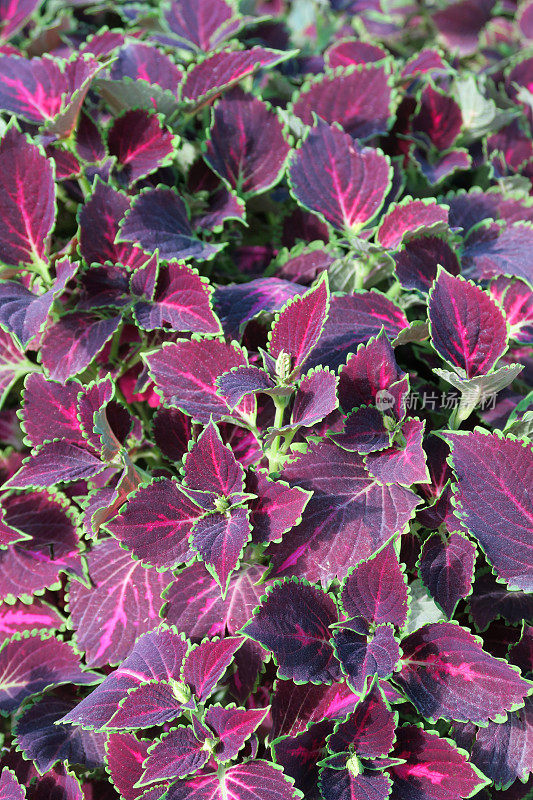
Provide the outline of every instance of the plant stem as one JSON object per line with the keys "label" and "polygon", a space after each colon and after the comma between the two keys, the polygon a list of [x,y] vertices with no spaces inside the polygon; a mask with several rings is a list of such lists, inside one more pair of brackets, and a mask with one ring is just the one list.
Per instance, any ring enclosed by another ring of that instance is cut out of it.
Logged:
{"label": "plant stem", "polygon": [[[281,443],[281,436],[277,434],[268,452],[269,466],[269,472],[271,473],[277,471],[278,461],[278,454]],[[274,397],[275,410],[274,427],[276,429],[282,427],[283,423],[284,412],[288,401],[288,397]]]}

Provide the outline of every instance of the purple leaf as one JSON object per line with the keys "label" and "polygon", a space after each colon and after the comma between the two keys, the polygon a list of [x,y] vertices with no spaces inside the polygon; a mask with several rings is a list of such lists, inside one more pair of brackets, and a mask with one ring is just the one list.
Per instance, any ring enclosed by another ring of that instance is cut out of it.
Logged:
{"label": "purple leaf", "polygon": [[134,786],[142,774],[142,763],[146,759],[149,742],[137,739],[133,734],[115,734],[111,733],[106,747],[107,755],[107,768],[114,786],[124,800],[138,800],[142,791]]}
{"label": "purple leaf", "polygon": [[440,229],[445,228],[448,220],[448,208],[431,200],[413,200],[410,196],[398,203],[392,205],[382,219],[376,234],[377,241],[385,248],[394,249],[400,245],[406,234],[411,234],[422,229]]}
{"label": "purple leaf", "polygon": [[383,414],[373,406],[361,406],[349,414],[345,421],[344,431],[331,434],[331,438],[343,449],[364,454],[389,447],[391,435],[389,430],[385,427]]}
{"label": "purple leaf", "polygon": [[94,314],[86,312],[74,312],[61,318],[47,331],[43,340],[41,353],[44,367],[51,378],[63,382],[86,369],[117,330],[121,320],[120,316],[103,319],[98,318]]}
{"label": "purple leaf", "polygon": [[143,764],[143,773],[137,784],[143,786],[164,779],[172,779],[185,777],[196,772],[209,761],[210,755],[208,751],[203,748],[203,741],[198,741],[191,727],[180,725],[163,735],[159,741],[149,747],[147,757]]}
{"label": "purple leaf", "polygon": [[284,678],[315,683],[329,683],[339,677],[339,669],[330,642],[329,626],[337,621],[337,610],[334,600],[327,594],[314,586],[292,579],[276,583],[268,590],[252,619],[244,628],[245,634],[272,651],[278,667],[278,675]]}
{"label": "purple leaf", "polygon": [[453,174],[456,170],[468,170],[472,165],[472,159],[469,153],[465,149],[457,148],[440,155],[431,155],[429,158],[422,149],[415,149],[414,153],[416,165],[428,182],[433,185],[440,183]]}
{"label": "purple leaf", "polygon": [[516,625],[528,620],[533,621],[533,596],[530,592],[516,591],[508,591],[505,584],[498,583],[491,572],[487,572],[476,577],[473,591],[468,600],[470,613],[475,626],[480,630],[485,630],[492,621],[500,617],[506,620],[512,625]]}
{"label": "purple leaf", "polygon": [[249,511],[245,508],[236,506],[223,513],[208,513],[193,524],[190,542],[193,548],[220,585],[223,595],[226,593],[230,577],[239,564],[245,547],[250,538],[251,532],[251,526],[249,520]]}
{"label": "purple leaf", "polygon": [[39,630],[56,631],[63,627],[65,622],[60,613],[53,608],[40,600],[36,600],[32,603],[28,604],[18,600],[14,605],[0,604],[0,637],[9,638],[15,633],[25,631]]}
{"label": "purple leaf", "polygon": [[250,197],[264,192],[278,182],[283,173],[290,148],[284,137],[282,125],[275,113],[266,105],[252,95],[246,94],[236,87],[221,99],[215,107],[204,158],[211,168],[217,173],[230,189],[236,190],[239,196]]}
{"label": "purple leaf", "polygon": [[[24,25],[40,4],[39,0],[16,0],[12,2],[3,3],[0,13],[0,42],[5,42],[15,35]],[[8,798],[2,796],[2,800],[8,800]]]}
{"label": "purple leaf", "polygon": [[511,280],[502,276],[491,282],[489,289],[489,295],[503,308],[509,328],[509,336],[520,343],[529,344],[533,342],[533,296],[530,288],[523,280]]}
{"label": "purple leaf", "polygon": [[152,253],[157,249],[161,258],[165,260],[191,258],[201,261],[213,257],[220,248],[220,245],[205,244],[194,236],[187,209],[183,200],[171,189],[159,188],[146,190],[135,198],[120,225],[120,230],[117,238],[118,242],[128,242],[138,245],[146,251]]}
{"label": "purple leaf", "polygon": [[56,272],[57,276],[50,290],[40,295],[36,295],[28,290],[23,284],[13,281],[0,281],[0,322],[17,337],[18,341],[25,347],[42,331],[53,303],[57,296],[61,294],[66,284],[75,274],[78,265],[72,263],[67,259],[63,259],[56,263]]}
{"label": "purple leaf", "polygon": [[504,227],[492,222],[474,229],[465,240],[462,258],[463,271],[469,276],[477,280],[485,280],[501,275],[520,278],[529,283],[533,282],[533,276],[530,261],[530,255],[533,242],[533,227],[530,223],[520,222]]}
{"label": "purple leaf", "polygon": [[381,678],[385,678],[391,675],[400,657],[400,651],[398,643],[394,636],[394,629],[389,625],[377,625],[373,635],[368,637],[364,634],[360,634],[348,629],[341,629],[333,635],[334,650],[349,683],[355,691],[364,694],[368,678],[372,679],[376,675]]}
{"label": "purple leaf", "polygon": [[0,328],[0,406],[2,405],[9,391],[14,383],[23,375],[29,371],[26,367],[28,366],[27,362],[19,344],[15,341],[11,334]]}
{"label": "purple leaf", "polygon": [[448,619],[452,618],[459,600],[466,597],[471,591],[476,553],[476,547],[459,532],[452,532],[447,540],[438,533],[428,538],[423,544],[419,561],[419,570],[421,579],[435,601],[444,612]]}
{"label": "purple leaf", "polygon": [[184,455],[188,450],[188,444],[191,438],[191,429],[190,418],[176,409],[168,409],[161,406],[157,409],[152,421],[152,431],[155,443],[159,448],[165,457],[173,461],[180,462]]}
{"label": "purple leaf", "polygon": [[26,796],[25,790],[21,784],[18,781],[14,773],[6,767],[4,767],[0,775],[0,800],[25,800]]}
{"label": "purple leaf", "polygon": [[232,338],[239,339],[247,322],[262,312],[280,311],[289,299],[306,291],[305,287],[279,278],[259,278],[243,284],[233,284],[217,287],[214,297],[215,305],[226,335]]}
{"label": "purple leaf", "polygon": [[460,264],[457,256],[445,239],[434,236],[420,235],[406,241],[394,256],[396,277],[405,289],[413,289],[423,292],[428,292],[437,275],[437,271],[439,263],[450,275],[458,275],[460,271]]}
{"label": "purple leaf", "polygon": [[476,638],[466,630],[455,624],[446,622],[426,624],[402,640],[402,669],[395,676],[395,681],[420,713],[431,722],[439,718],[483,723],[522,706],[524,697],[530,692],[530,684],[504,662],[485,652]]}
{"label": "purple leaf", "polygon": [[216,380],[218,376],[236,367],[247,365],[245,352],[236,344],[229,345],[218,339],[190,340],[179,340],[146,357],[151,376],[161,393],[164,403],[179,408],[200,422],[207,424],[212,415],[214,422],[231,413],[228,404],[217,393]]}
{"label": "purple leaf", "polygon": [[326,720],[310,725],[305,731],[293,737],[286,737],[273,741],[271,746],[276,762],[281,765],[285,774],[294,779],[296,789],[300,790],[304,797],[313,797],[316,793],[319,770],[317,763],[320,759],[326,744],[326,737],[333,731],[333,721]]}
{"label": "purple leaf", "polygon": [[66,725],[55,725],[77,702],[72,696],[67,698],[48,696],[42,698],[25,710],[17,720],[15,729],[17,746],[26,758],[33,760],[41,775],[47,772],[58,762],[66,762],[70,764],[80,764],[89,769],[100,767],[104,759],[106,735],[77,728],[73,729]]}
{"label": "purple leaf", "polygon": [[212,289],[205,278],[200,277],[196,270],[185,264],[172,263],[160,272],[153,302],[143,301],[137,302],[134,308],[135,318],[142,329],[149,330],[167,327],[172,330],[196,332],[210,334],[222,333],[221,325],[211,308]]}
{"label": "purple leaf", "polygon": [[130,184],[149,174],[170,161],[174,151],[174,138],[168,130],[162,127],[157,116],[140,109],[129,111],[115,119],[108,133],[107,139],[109,154],[116,157],[120,176],[126,184]]}
{"label": "purple leaf", "polygon": [[336,388],[338,381],[337,376],[327,368],[315,368],[301,378],[295,397],[291,418],[290,426],[285,426],[282,430],[298,428],[302,426],[309,427],[320,421],[337,408],[338,404]]}
{"label": "purple leaf", "polygon": [[146,43],[134,40],[130,40],[125,46],[120,49],[117,59],[111,66],[111,78],[118,81],[128,77],[136,81],[141,80],[168,90],[175,94],[184,72],[161,50],[153,47]]}
{"label": "purple leaf", "polygon": [[321,797],[325,800],[360,800],[387,800],[391,790],[391,780],[386,774],[373,772],[368,770],[355,774],[347,769],[339,769],[328,766],[328,761],[321,769],[319,783]]}
{"label": "purple leaf", "polygon": [[[252,760],[245,763],[231,766],[221,778],[217,773],[204,773],[193,778],[172,784],[168,792],[168,800],[225,800],[225,798],[238,798],[238,800],[255,800],[259,797],[269,800],[295,800],[300,796],[293,787],[292,782],[279,768],[269,762],[262,760]],[[268,795],[264,794],[267,786]]]}
{"label": "purple leaf", "polygon": [[449,5],[433,14],[433,20],[442,39],[449,50],[453,52],[457,52],[462,56],[470,55],[477,50],[480,32],[490,18],[492,9],[494,5],[494,0],[460,0]]}
{"label": "purple leaf", "polygon": [[125,697],[119,702],[118,709],[106,725],[106,729],[122,730],[144,728],[162,725],[180,716],[183,712],[183,703],[179,701],[174,692],[171,684],[160,680],[149,680],[129,689]]}
{"label": "purple leaf", "polygon": [[416,133],[422,133],[439,152],[451,148],[460,131],[463,122],[460,105],[450,96],[428,84],[423,90],[420,102],[420,108],[412,123]]}
{"label": "purple leaf", "polygon": [[466,754],[455,748],[448,740],[442,739],[436,734],[430,733],[415,725],[407,725],[398,729],[396,745],[392,755],[399,759],[404,759],[405,763],[394,765],[391,770],[394,796],[401,800],[459,800],[474,794],[488,782],[467,759]]}
{"label": "purple leaf", "polygon": [[241,646],[244,640],[240,635],[216,640],[207,640],[198,645],[194,645],[187,654],[181,672],[181,681],[189,686],[199,703],[204,703],[208,699],[215,687],[220,681],[231,663],[236,652]]}
{"label": "purple leaf", "polygon": [[84,800],[84,797],[80,781],[75,774],[71,772],[64,766],[58,766],[58,770],[52,769],[45,775],[37,779],[28,789],[28,800]]}
{"label": "purple leaf", "polygon": [[119,703],[126,695],[128,690],[152,679],[169,681],[177,677],[184,657],[189,646],[183,634],[177,635],[174,631],[163,627],[142,635],[136,642],[132,651],[125,661],[71,711],[61,721],[88,727],[99,728],[108,722],[116,711]]}
{"label": "purple leaf", "polygon": [[21,263],[40,265],[45,258],[49,239],[55,221],[55,192],[53,168],[38,146],[32,143],[12,124],[4,134],[0,142],[0,258],[5,264],[17,266]]}
{"label": "purple leaf", "polygon": [[105,465],[97,457],[87,450],[70,443],[61,441],[51,441],[38,446],[28,458],[20,469],[9,481],[4,484],[2,488],[22,488],[41,487],[45,488],[61,482],[71,482],[92,477],[96,475],[104,469]]}
{"label": "purple leaf", "polygon": [[[345,362],[348,356],[357,350],[357,345],[368,342],[370,338],[378,335],[383,327],[387,336],[392,340],[409,325],[405,313],[383,294],[373,290],[357,294],[331,297],[329,315],[318,345],[311,356],[308,366],[316,366],[320,364],[335,369]],[[344,407],[341,400],[341,406],[345,411],[350,409]]]}
{"label": "purple leaf", "polygon": [[80,252],[87,264],[111,262],[113,264],[120,264],[134,268],[142,266],[150,258],[141,249],[130,244],[116,244],[115,240],[119,231],[119,224],[130,207],[130,198],[97,179],[92,195],[81,208],[79,216],[80,230]]}
{"label": "purple leaf", "polygon": [[275,383],[265,370],[253,366],[236,367],[217,378],[216,384],[219,389],[219,394],[227,401],[228,405],[232,408],[236,407],[247,395],[254,395],[258,393],[265,393],[274,395],[283,393],[283,387],[276,387]]}
{"label": "purple leaf", "polygon": [[[469,432],[465,434],[447,433],[445,439],[452,447],[451,459],[457,481],[454,485],[455,514],[479,543],[498,575],[508,583],[510,588],[533,592],[533,570],[531,552],[533,548],[530,531],[533,514],[532,500],[528,493],[528,478],[533,472],[533,458],[531,450],[526,444],[497,434],[487,435],[477,432]],[[498,520],[506,520],[504,539]],[[487,507],[495,510],[488,516],[482,512]]]}
{"label": "purple leaf", "polygon": [[450,275],[441,268],[430,292],[428,307],[432,344],[440,356],[468,378],[485,374],[491,370],[507,348],[507,326],[503,313],[490,297],[477,286],[461,278]]}
{"label": "purple leaf", "polygon": [[408,603],[406,580],[393,544],[389,544],[370,560],[362,561],[351,571],[343,584],[341,598],[343,611],[349,617],[361,616],[369,622],[375,624],[390,623],[398,627],[403,627],[407,621]]}
{"label": "purple leaf", "polygon": [[354,565],[363,558],[369,558],[397,533],[404,530],[420,499],[404,487],[383,485],[369,478],[360,456],[345,451],[330,442],[310,445],[306,454],[284,469],[282,477],[290,483],[315,493],[306,506],[301,524],[273,550],[273,574],[294,573],[304,576],[309,580],[321,580],[325,585],[335,578],[342,579]]}
{"label": "purple leaf", "polygon": [[[466,748],[469,752],[471,762],[498,788],[508,788],[515,780],[526,781],[533,768],[533,700],[527,697],[523,708],[507,716],[507,721],[498,723],[489,722],[487,726],[474,729],[472,725],[464,725],[465,729],[472,729],[473,737],[468,736],[469,741]],[[459,736],[459,744],[463,745]],[[464,727],[459,725],[459,730]]]}
{"label": "purple leaf", "polygon": [[347,134],[319,119],[302,145],[291,158],[289,173],[290,184],[296,200],[311,211],[318,214],[338,230],[355,233],[372,220],[378,212],[390,187],[391,171],[389,160],[381,151],[369,148],[362,148]]}
{"label": "purple leaf", "polygon": [[204,715],[204,721],[220,741],[216,749],[216,757],[218,761],[224,762],[234,759],[246,742],[263,721],[269,712],[269,708],[259,708],[243,709],[230,706],[225,708],[217,704],[209,707]]}
{"label": "purple leaf", "polygon": [[293,736],[304,731],[313,724],[324,719],[336,719],[343,718],[354,709],[360,698],[346,683],[335,683],[331,685],[297,684],[289,680],[278,680],[275,685],[275,689],[272,700],[272,716],[273,726],[271,736],[273,741],[277,737]]}
{"label": "purple leaf", "polygon": [[210,197],[206,210],[193,218],[193,228],[196,230],[201,229],[211,231],[216,231],[220,229],[226,221],[233,220],[238,220],[244,223],[246,218],[246,209],[244,201],[234,193],[222,187]]}
{"label": "purple leaf", "polygon": [[265,69],[273,66],[291,57],[292,52],[283,52],[256,46],[246,50],[235,51],[229,50],[222,50],[212,54],[193,66],[187,73],[181,85],[181,100],[193,104],[204,103],[212,99],[244,78],[255,73],[259,69]]}
{"label": "purple leaf", "polygon": [[322,333],[328,315],[329,303],[329,291],[326,272],[315,286],[304,294],[289,301],[276,317],[269,335],[269,352],[275,360],[283,353],[290,357],[290,364],[287,372],[292,373],[299,371],[318,342]]}
{"label": "purple leaf", "polygon": [[184,466],[184,477],[187,484],[191,489],[208,492],[212,492],[220,496],[228,497],[234,494],[244,492],[244,471],[242,467],[236,460],[230,448],[223,443],[218,429],[211,420],[191,448],[185,459]]}
{"label": "purple leaf", "polygon": [[370,690],[352,712],[341,722],[336,724],[334,733],[328,738],[328,749],[331,754],[344,753],[352,749],[364,758],[375,758],[387,755],[390,751],[394,742],[397,720],[397,715],[391,711],[376,683],[374,683]]}
{"label": "purple leaf", "polygon": [[390,447],[379,452],[368,454],[365,458],[365,465],[370,475],[377,479],[387,483],[396,483],[409,486],[415,483],[430,483],[430,478],[426,463],[426,459],[422,444],[425,422],[418,419],[409,417],[404,422],[401,429],[401,434],[405,441],[405,445],[394,444]]}
{"label": "purple leaf", "polygon": [[191,502],[173,479],[155,479],[151,484],[141,486],[134,495],[130,496],[126,505],[121,514],[108,523],[106,527],[119,542],[145,564],[155,566],[160,569],[172,569],[191,558],[188,542],[193,524],[202,513],[198,506]]}
{"label": "purple leaf", "polygon": [[241,21],[235,17],[233,8],[224,0],[200,0],[196,2],[189,0],[174,0],[165,13],[165,20],[169,29],[180,41],[179,46],[186,49],[203,51],[207,53],[211,52],[223,41],[236,33],[241,26]]}
{"label": "purple leaf", "polygon": [[79,649],[84,651],[88,666],[99,666],[119,663],[129,654],[137,637],[141,634],[154,628],[160,621],[158,613],[162,605],[161,592],[169,582],[167,577],[153,570],[146,570],[121,549],[116,541],[109,539],[96,545],[88,556],[88,568],[92,586],[88,588],[79,582],[72,582],[69,595],[70,623],[75,632],[75,640]]}
{"label": "purple leaf", "polygon": [[253,566],[232,575],[226,596],[222,597],[218,583],[207,571],[203,563],[199,562],[184,568],[165,592],[166,607],[163,616],[169,624],[174,624],[179,629],[187,630],[192,640],[215,635],[224,636],[226,630],[231,634],[235,634],[251,617],[265,590],[265,584],[260,584],[264,571],[263,567]]}
{"label": "purple leaf", "polygon": [[383,329],[377,336],[370,338],[368,342],[357,347],[356,352],[350,355],[346,363],[339,372],[339,401],[343,410],[347,412],[362,405],[370,406],[375,404],[377,393],[386,390],[403,375],[396,362],[394,351]]}
{"label": "purple leaf", "polygon": [[388,130],[391,113],[391,88],[389,70],[383,65],[366,64],[360,66],[336,69],[331,72],[318,76],[305,85],[292,107],[292,112],[308,125],[313,125],[313,113],[328,124],[337,123],[341,125],[345,132],[356,139],[363,139]]}
{"label": "purple leaf", "polygon": [[5,510],[0,507],[0,547],[4,548],[15,543],[27,540],[31,538],[24,533],[8,525],[5,519]]}
{"label": "purple leaf", "polygon": [[301,516],[309,500],[311,493],[298,487],[291,487],[282,480],[272,481],[265,470],[259,469],[248,473],[246,488],[258,498],[251,503],[251,522],[253,530],[253,540],[257,543],[280,541],[283,535],[290,530],[301,521]]}
{"label": "purple leaf", "polygon": [[67,683],[83,685],[94,684],[98,679],[98,674],[80,669],[78,656],[69,644],[55,638],[53,634],[33,631],[15,635],[0,645],[0,709],[3,714],[10,714],[15,711],[26,697],[43,692],[47,688]]}
{"label": "purple leaf", "polygon": [[372,63],[384,59],[389,54],[383,49],[375,45],[356,39],[345,39],[330,46],[325,53],[325,59],[328,65],[333,69],[340,67],[347,67],[352,65]]}

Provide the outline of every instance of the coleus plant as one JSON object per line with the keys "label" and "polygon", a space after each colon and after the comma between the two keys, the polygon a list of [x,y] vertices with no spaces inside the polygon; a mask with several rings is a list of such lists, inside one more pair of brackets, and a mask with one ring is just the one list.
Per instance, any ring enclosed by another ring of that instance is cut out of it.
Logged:
{"label": "coleus plant", "polygon": [[117,3],[8,0],[0,10],[0,800],[461,800],[524,800],[533,796],[533,396],[531,388],[533,207],[532,82],[533,4],[462,1],[436,4],[199,0]]}

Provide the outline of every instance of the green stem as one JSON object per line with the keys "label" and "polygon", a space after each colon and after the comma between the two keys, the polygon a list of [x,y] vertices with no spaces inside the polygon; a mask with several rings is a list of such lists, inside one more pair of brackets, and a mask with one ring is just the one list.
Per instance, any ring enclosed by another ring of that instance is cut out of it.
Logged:
{"label": "green stem", "polygon": [[[274,427],[276,429],[282,427],[283,423],[284,412],[288,401],[288,397],[274,397],[275,410]],[[278,464],[278,454],[281,443],[281,435],[277,435],[274,440],[268,452],[269,466],[269,472],[271,473],[276,471]]]}

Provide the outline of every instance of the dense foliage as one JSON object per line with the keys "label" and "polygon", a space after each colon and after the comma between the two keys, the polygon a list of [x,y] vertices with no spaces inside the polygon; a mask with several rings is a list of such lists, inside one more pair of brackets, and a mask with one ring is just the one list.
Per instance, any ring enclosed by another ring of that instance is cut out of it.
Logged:
{"label": "dense foliage", "polygon": [[533,797],[533,408],[531,346],[533,339],[533,2],[353,0],[186,0],[125,2],[2,0],[0,4],[0,684],[0,800],[421,800],[522,800]]}

